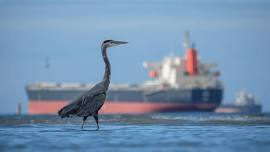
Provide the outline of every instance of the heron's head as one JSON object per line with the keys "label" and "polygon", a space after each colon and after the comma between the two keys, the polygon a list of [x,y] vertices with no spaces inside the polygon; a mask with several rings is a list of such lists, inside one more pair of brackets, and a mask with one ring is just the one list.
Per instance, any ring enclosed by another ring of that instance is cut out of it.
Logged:
{"label": "heron's head", "polygon": [[106,47],[111,47],[119,45],[128,43],[129,42],[120,41],[110,40],[106,40],[101,44]]}

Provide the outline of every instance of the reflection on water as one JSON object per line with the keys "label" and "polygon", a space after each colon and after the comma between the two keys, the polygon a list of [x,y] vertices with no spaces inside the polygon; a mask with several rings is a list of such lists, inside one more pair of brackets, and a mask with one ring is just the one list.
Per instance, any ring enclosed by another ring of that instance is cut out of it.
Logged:
{"label": "reflection on water", "polygon": [[81,118],[72,118],[63,120],[56,116],[0,116],[0,151],[57,151],[61,150],[70,151],[92,151],[165,151],[225,151],[270,151],[270,117],[268,114],[256,115],[244,115],[230,114],[230,115],[207,113],[173,113],[171,114],[158,114],[136,115],[102,115],[100,124],[101,130],[96,132],[96,126],[93,119],[89,118],[85,126],[86,131],[81,131],[80,126]]}

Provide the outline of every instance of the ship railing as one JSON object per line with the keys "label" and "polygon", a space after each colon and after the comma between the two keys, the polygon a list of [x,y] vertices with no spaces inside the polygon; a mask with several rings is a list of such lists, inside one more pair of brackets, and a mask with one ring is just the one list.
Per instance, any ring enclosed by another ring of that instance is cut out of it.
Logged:
{"label": "ship railing", "polygon": [[25,87],[30,88],[34,88],[39,89],[37,88],[44,89],[44,88],[51,89],[56,89],[60,88],[58,89],[67,88],[83,88],[92,87],[93,85],[94,84],[86,83],[61,83],[45,82],[41,82],[39,83],[31,84]]}

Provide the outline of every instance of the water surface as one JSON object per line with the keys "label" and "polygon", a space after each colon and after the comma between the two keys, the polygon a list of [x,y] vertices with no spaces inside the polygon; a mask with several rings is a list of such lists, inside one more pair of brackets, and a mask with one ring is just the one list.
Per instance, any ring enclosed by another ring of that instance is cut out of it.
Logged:
{"label": "water surface", "polygon": [[134,151],[217,151],[221,152],[234,151],[270,151],[270,118],[269,114],[253,115],[224,114],[202,113],[175,113],[171,114],[158,114],[136,115],[101,115],[100,130],[96,131],[96,126],[93,119],[89,117],[83,131],[80,128],[81,119],[76,117],[63,120],[56,116],[18,116],[10,115],[0,116],[0,151],[65,151]]}

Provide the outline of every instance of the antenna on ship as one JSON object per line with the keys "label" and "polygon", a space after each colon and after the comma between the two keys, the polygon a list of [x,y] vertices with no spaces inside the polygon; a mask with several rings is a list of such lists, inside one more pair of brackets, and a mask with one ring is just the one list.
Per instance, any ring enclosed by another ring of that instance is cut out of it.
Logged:
{"label": "antenna on ship", "polygon": [[45,59],[45,69],[49,69],[50,67],[49,59],[48,55]]}
{"label": "antenna on ship", "polygon": [[40,81],[42,81],[46,82],[47,79],[48,81],[50,69],[51,65],[50,64],[50,57],[48,56],[47,55],[43,61],[44,61],[43,65],[44,63],[43,68],[44,75],[43,73],[40,79]]}
{"label": "antenna on ship", "polygon": [[183,47],[184,45],[185,50],[189,49],[190,47],[190,42],[189,35],[189,31],[186,31],[185,33]]}

